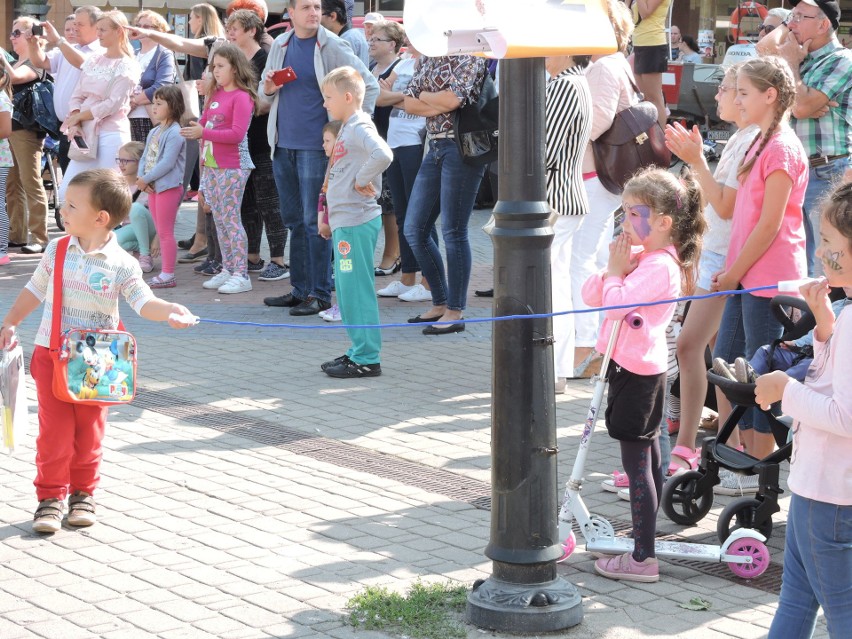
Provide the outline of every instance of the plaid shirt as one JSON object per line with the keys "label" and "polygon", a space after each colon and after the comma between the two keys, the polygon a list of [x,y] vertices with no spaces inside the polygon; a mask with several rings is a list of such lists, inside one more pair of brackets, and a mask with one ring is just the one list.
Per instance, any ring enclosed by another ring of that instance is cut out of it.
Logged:
{"label": "plaid shirt", "polygon": [[852,51],[845,48],[835,39],[823,47],[808,54],[800,67],[800,75],[803,83],[811,88],[822,92],[832,101],[838,102],[839,106],[831,108],[827,114],[820,118],[791,119],[791,124],[802,143],[808,156],[825,156],[842,155],[852,153]]}

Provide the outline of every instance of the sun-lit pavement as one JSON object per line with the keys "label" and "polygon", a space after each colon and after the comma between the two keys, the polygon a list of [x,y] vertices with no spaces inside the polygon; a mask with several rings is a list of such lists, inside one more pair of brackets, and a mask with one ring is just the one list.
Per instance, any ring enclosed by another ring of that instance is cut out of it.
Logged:
{"label": "sun-lit pavement", "polygon": [[[204,324],[181,333],[140,319],[122,303],[124,321],[140,342],[139,401],[111,412],[98,501],[99,524],[84,530],[65,528],[52,537],[37,537],[29,530],[33,507],[35,393],[31,387],[31,434],[14,456],[0,456],[4,493],[0,514],[0,638],[203,638],[388,637],[350,628],[346,619],[345,601],[365,586],[378,584],[402,591],[415,580],[472,582],[491,573],[483,551],[489,535],[491,328],[477,323],[459,335],[423,336],[418,328],[385,329],[381,378],[334,381],[320,372],[318,364],[343,353],[348,342],[341,329],[304,330]],[[659,584],[625,585],[595,576],[591,556],[579,548],[559,572],[582,593],[585,618],[580,626],[551,636],[613,639],[622,637],[747,638],[765,636],[778,598],[771,584],[758,588],[721,573],[662,562]],[[255,282],[253,292],[229,297],[204,290],[189,265],[178,265],[179,286],[162,296],[182,302],[204,319],[329,326],[315,317],[299,318],[262,306],[261,298],[290,290],[286,282]],[[600,490],[599,481],[619,466],[617,445],[600,433],[589,456],[584,497],[591,510],[623,523],[629,521],[628,503]],[[592,387],[576,380],[557,401],[560,485],[567,478]],[[489,317],[490,301],[472,297],[474,288],[490,288],[491,242],[480,230],[489,212],[476,211],[470,224],[475,264],[467,317]],[[0,316],[5,313],[38,259],[15,255],[12,266],[0,268]],[[712,544],[718,513],[732,498],[717,497],[712,512],[696,527],[685,529],[660,516],[660,532]],[[426,309],[427,305],[381,300],[382,321],[400,323]],[[780,565],[787,498],[783,498],[770,545],[774,564]],[[178,220],[178,237],[188,236],[195,212],[186,204]],[[689,611],[678,606],[697,595],[713,603],[709,611]],[[22,333],[28,353],[39,315],[26,321]],[[469,637],[499,636],[470,627]],[[817,636],[827,636],[821,622]]]}

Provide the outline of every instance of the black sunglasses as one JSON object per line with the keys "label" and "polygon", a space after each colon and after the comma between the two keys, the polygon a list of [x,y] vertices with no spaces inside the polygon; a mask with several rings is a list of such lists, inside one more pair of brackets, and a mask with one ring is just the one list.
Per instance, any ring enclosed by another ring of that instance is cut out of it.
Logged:
{"label": "black sunglasses", "polygon": [[21,36],[23,32],[19,29],[15,29],[10,33],[10,37],[13,38],[17,38]]}
{"label": "black sunglasses", "polygon": [[766,34],[768,34],[774,30],[777,27],[772,25],[760,24],[758,29],[759,33],[761,31],[765,31]]}

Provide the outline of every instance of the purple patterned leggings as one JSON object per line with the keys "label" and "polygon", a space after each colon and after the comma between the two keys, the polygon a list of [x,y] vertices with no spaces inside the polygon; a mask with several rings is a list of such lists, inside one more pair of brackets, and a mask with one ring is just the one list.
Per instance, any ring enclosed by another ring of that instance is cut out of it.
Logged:
{"label": "purple patterned leggings", "polygon": [[247,235],[242,225],[240,209],[244,190],[251,169],[226,169],[203,167],[200,188],[206,202],[211,208],[221,249],[223,268],[233,275],[248,277],[247,266]]}

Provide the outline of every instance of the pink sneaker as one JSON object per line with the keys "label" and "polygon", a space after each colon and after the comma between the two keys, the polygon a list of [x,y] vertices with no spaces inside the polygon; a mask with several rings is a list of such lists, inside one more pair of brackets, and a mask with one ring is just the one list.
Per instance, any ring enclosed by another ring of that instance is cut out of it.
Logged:
{"label": "pink sneaker", "polygon": [[1,253],[0,254],[0,266],[4,266],[9,264],[11,263],[11,259],[10,258],[7,254]]}
{"label": "pink sneaker", "polygon": [[595,562],[595,569],[598,574],[611,579],[648,583],[659,582],[659,567],[657,558],[648,558],[641,563],[634,560],[631,553],[611,557],[602,557]]}
{"label": "pink sneaker", "polygon": [[140,255],[138,259],[139,264],[143,273],[150,273],[154,268],[152,256],[148,255]]}

